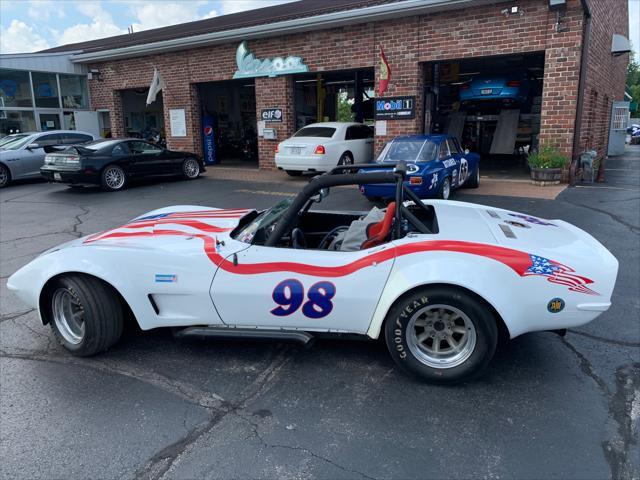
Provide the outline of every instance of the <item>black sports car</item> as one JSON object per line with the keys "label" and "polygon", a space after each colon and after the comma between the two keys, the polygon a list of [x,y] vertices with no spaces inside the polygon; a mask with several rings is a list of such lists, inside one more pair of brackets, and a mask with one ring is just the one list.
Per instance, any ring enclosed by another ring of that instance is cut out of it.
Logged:
{"label": "black sports car", "polygon": [[42,175],[50,181],[65,183],[71,186],[100,185],[105,191],[123,190],[129,179],[165,175],[179,175],[187,179],[196,179],[205,169],[202,160],[193,153],[167,150],[145,141],[137,139],[103,139],[80,145],[73,146],[63,151],[46,155],[44,165],[40,170]]}

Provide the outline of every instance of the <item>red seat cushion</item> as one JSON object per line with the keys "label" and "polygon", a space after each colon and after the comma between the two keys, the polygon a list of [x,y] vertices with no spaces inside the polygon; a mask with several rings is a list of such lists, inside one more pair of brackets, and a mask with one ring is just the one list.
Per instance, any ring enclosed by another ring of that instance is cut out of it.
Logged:
{"label": "red seat cushion", "polygon": [[379,222],[371,224],[367,227],[367,239],[361,244],[361,249],[371,248],[384,243],[390,232],[393,220],[395,214],[396,204],[395,202],[389,202],[384,218]]}

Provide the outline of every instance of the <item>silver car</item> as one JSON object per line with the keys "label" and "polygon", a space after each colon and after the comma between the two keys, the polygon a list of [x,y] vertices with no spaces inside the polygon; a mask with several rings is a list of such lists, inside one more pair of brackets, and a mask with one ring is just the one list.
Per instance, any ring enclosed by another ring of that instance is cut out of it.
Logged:
{"label": "silver car", "polygon": [[46,151],[57,146],[80,144],[99,138],[87,132],[72,130],[52,130],[44,132],[25,132],[28,134],[14,134],[12,139],[4,137],[0,146],[0,188],[7,186],[11,181],[20,179],[37,178],[41,176],[40,169],[43,165]]}

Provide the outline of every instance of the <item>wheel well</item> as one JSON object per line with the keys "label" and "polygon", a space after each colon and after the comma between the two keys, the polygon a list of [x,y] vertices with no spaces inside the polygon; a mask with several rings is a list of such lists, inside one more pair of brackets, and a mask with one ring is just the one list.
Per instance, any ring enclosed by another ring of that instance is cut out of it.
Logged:
{"label": "wheel well", "polygon": [[348,150],[344,152],[343,152],[342,156],[346,154],[347,154],[353,159],[354,157],[352,152]]}
{"label": "wheel well", "polygon": [[[500,342],[508,341],[510,337],[509,331],[501,316],[495,308],[484,298],[471,290],[464,287],[452,284],[442,283],[433,283],[431,284],[425,284],[414,287],[400,295],[392,304],[388,310],[387,314],[395,304],[407,296],[411,295],[417,290],[424,288],[435,287],[444,287],[457,290],[465,293],[473,297],[488,308],[496,322]],[[384,328],[384,322],[381,330]],[[387,319],[385,316],[385,323]]]}
{"label": "wheel well", "polygon": [[39,301],[39,309],[43,325],[49,324],[51,320],[47,305],[47,300],[49,300],[53,292],[53,287],[57,279],[58,279],[66,275],[71,275],[91,277],[99,281],[109,287],[115,294],[118,298],[123,308],[123,313],[125,318],[125,322],[132,320],[137,324],[137,320],[136,320],[132,310],[124,298],[116,288],[108,282],[96,276],[81,272],[65,272],[54,276],[47,281],[40,292]]}
{"label": "wheel well", "polygon": [[11,180],[12,176],[11,168],[5,163],[4,162],[0,162],[0,165],[4,166],[7,169],[9,177],[9,180]]}

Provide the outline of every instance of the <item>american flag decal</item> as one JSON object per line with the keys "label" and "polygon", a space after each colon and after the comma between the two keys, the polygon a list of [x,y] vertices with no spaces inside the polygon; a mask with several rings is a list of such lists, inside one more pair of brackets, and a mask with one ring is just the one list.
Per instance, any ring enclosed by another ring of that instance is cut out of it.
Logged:
{"label": "american flag decal", "polygon": [[549,282],[567,286],[569,290],[585,294],[598,295],[596,292],[586,286],[594,282],[590,279],[577,275],[573,269],[557,262],[533,254],[529,254],[532,263],[530,267],[526,269],[523,276],[537,275],[546,277]]}

